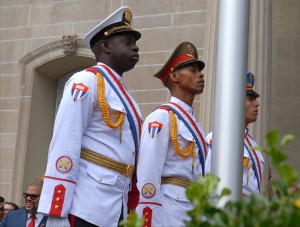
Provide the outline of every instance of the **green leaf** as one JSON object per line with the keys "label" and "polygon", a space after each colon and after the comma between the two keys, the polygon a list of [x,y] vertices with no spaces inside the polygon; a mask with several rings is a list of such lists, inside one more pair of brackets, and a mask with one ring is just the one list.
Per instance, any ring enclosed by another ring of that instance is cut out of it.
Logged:
{"label": "green leaf", "polygon": [[231,190],[227,188],[224,188],[221,193],[221,197],[228,195],[232,194],[231,193]]}
{"label": "green leaf", "polygon": [[271,149],[270,154],[270,155],[272,158],[273,165],[274,164],[277,166],[278,165],[287,159],[287,156],[282,152],[281,151],[281,150],[275,148]]}
{"label": "green leaf", "polygon": [[143,219],[145,218],[138,218],[137,214],[135,213],[137,212],[133,212],[129,215],[128,220],[124,221],[121,221],[119,224],[119,226],[134,227],[141,227],[143,224],[144,220]]}
{"label": "green leaf", "polygon": [[205,178],[204,178],[206,182],[206,184],[205,184],[207,187],[207,192],[210,193],[216,188],[219,182],[220,181],[218,177],[210,173],[209,173],[207,174],[206,174]]}
{"label": "green leaf", "polygon": [[285,145],[286,147],[286,144],[293,140],[294,140],[295,136],[291,134],[287,134],[289,135],[285,135],[281,141],[280,143],[280,147],[283,148]]}
{"label": "green leaf", "polygon": [[269,131],[266,135],[266,139],[267,143],[270,147],[276,146],[275,145],[278,139],[278,132],[274,130],[271,130],[273,131]]}
{"label": "green leaf", "polygon": [[282,163],[278,168],[278,172],[281,178],[287,187],[289,187],[297,180],[298,174],[291,166],[285,163]]}

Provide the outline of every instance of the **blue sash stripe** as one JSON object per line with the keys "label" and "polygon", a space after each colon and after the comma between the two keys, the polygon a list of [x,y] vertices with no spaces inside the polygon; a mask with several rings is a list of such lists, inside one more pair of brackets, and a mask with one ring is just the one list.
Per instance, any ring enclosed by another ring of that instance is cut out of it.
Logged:
{"label": "blue sash stripe", "polygon": [[[191,125],[193,124],[189,124],[183,116],[173,107],[167,104],[164,104],[160,106],[165,106],[169,108],[182,120],[185,125],[189,130],[193,136],[198,146],[200,151],[199,154],[199,160],[201,164],[202,172],[202,176],[205,176],[205,161],[200,141],[199,141],[198,137],[195,132],[196,131],[191,128]],[[203,147],[205,145],[204,143]]]}
{"label": "blue sash stripe", "polygon": [[48,216],[45,216],[45,214],[41,221],[39,225],[37,226],[42,227],[46,226],[46,221],[47,223]]}
{"label": "blue sash stripe", "polygon": [[260,180],[256,164],[255,160],[250,150],[246,144],[245,142],[244,145],[250,157],[253,164],[253,168],[254,170],[255,176],[257,180],[259,192],[260,192]]}
{"label": "blue sash stripe", "polygon": [[137,132],[136,125],[136,124],[130,110],[129,109],[129,104],[124,100],[126,100],[119,91],[109,77],[101,68],[95,66],[91,67],[94,68],[98,70],[104,77],[113,89],[120,99],[122,103],[123,104],[127,114],[127,117],[131,127],[130,127],[133,134],[133,137],[135,145],[135,152],[136,150],[135,159],[135,163],[137,166],[137,162],[139,153],[139,136]]}

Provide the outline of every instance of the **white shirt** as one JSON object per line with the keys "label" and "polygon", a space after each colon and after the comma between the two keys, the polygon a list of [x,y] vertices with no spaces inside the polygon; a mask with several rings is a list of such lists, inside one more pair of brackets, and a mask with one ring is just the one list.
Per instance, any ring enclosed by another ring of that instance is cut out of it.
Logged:
{"label": "white shirt", "polygon": [[[40,213],[36,213],[35,216],[36,216],[35,223],[35,227],[38,227],[40,223],[44,216],[44,215]],[[34,214],[28,213],[27,222],[26,221],[26,226],[30,225],[29,224],[32,220],[31,216]]]}

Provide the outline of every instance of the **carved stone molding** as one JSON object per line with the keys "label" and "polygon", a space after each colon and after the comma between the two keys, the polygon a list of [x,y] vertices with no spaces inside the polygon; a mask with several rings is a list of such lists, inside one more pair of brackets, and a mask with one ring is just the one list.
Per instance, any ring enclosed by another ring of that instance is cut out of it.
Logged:
{"label": "carved stone molding", "polygon": [[68,56],[76,54],[77,46],[77,35],[64,35],[62,38],[62,44],[64,49],[64,53],[67,57]]}
{"label": "carved stone molding", "polygon": [[[23,65],[27,65],[33,63],[31,62],[36,62],[38,65],[41,61],[37,60],[46,56],[50,55],[50,58],[54,57],[62,57],[67,55],[64,52],[64,46],[61,40],[50,43],[30,52],[19,61]],[[93,54],[87,46],[86,46],[82,43],[82,39],[76,39],[76,50],[73,55],[78,55],[79,48],[81,50],[79,55],[83,55],[81,53],[82,51],[87,52],[88,52],[88,55],[93,56]],[[61,54],[57,53],[55,53],[56,51],[61,52]],[[59,54],[59,56],[55,55]]]}

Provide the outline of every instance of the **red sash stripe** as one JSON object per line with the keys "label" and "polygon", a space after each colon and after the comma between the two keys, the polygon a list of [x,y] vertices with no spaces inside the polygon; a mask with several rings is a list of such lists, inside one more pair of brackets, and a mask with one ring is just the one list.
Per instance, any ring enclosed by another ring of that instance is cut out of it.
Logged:
{"label": "red sash stripe", "polygon": [[199,148],[199,160],[201,165],[202,171],[202,175],[205,176],[205,162],[207,154],[207,150],[205,141],[203,136],[198,126],[188,112],[185,111],[182,107],[177,104],[173,102],[170,102],[163,104],[158,108],[168,110],[170,109],[180,118],[191,133],[193,136]]}
{"label": "red sash stripe", "polygon": [[122,92],[125,96],[130,105],[134,112],[136,118],[138,122],[139,136],[140,138],[141,134],[141,121],[136,109],[130,98],[125,90],[123,85],[121,84],[120,80],[117,79],[113,73],[107,66],[103,64],[98,64],[100,65],[107,70],[110,75],[118,85]]}
{"label": "red sash stripe", "polygon": [[177,104],[173,102],[168,102],[170,103],[177,107],[179,109],[186,114],[185,114],[193,125],[199,135],[204,148],[205,158],[207,155],[207,149],[205,145],[206,144],[203,136],[198,127],[195,123],[194,121],[189,114],[187,114],[186,112],[182,107]]}

